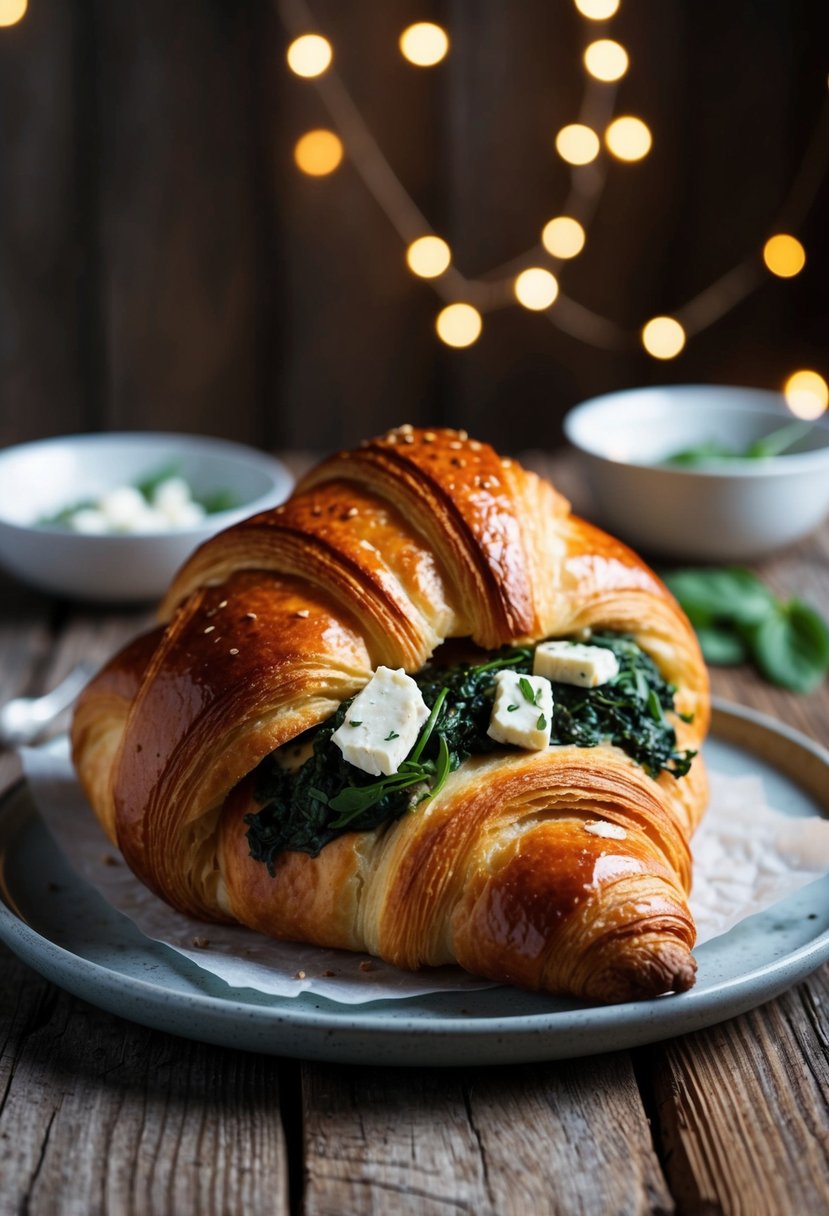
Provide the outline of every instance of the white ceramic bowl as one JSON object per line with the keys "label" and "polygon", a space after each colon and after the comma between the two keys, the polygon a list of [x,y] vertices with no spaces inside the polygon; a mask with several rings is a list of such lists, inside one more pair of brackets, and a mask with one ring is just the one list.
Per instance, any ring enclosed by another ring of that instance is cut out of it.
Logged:
{"label": "white ceramic bowl", "polygon": [[790,454],[761,459],[732,460],[694,467],[668,466],[659,463],[677,452],[713,439],[742,452],[749,443],[793,420],[781,394],[763,390],[714,386],[672,386],[627,390],[590,399],[569,412],[563,426],[568,439],[580,453],[600,523],[620,538],[648,553],[677,558],[720,562],[759,559],[815,530],[829,512],[829,423],[818,421]]}
{"label": "white ceramic bowl", "polygon": [[[148,601],[160,596],[186,557],[208,537],[243,518],[282,501],[292,489],[293,479],[285,467],[272,457],[242,445],[212,438],[178,434],[137,432],[63,436],[8,448],[0,454],[0,563],[23,580],[47,591],[77,599],[116,602]],[[207,515],[198,525],[150,533],[90,535],[36,523],[68,506],[149,476],[165,466],[174,466],[197,496],[227,490],[240,506]]]}

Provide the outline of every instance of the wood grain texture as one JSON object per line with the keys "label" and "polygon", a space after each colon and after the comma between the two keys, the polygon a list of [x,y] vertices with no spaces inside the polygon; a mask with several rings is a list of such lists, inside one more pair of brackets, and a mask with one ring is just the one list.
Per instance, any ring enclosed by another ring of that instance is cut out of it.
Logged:
{"label": "wood grain texture", "polygon": [[194,430],[257,443],[264,438],[264,418],[256,396],[257,215],[253,195],[249,78],[252,17],[262,5],[228,5],[216,0],[184,0],[174,5],[154,0],[143,5],[96,3],[94,26],[99,128],[99,206],[107,419],[110,428]]}
{"label": "wood grain texture", "polygon": [[312,1064],[302,1066],[306,1175],[305,1216],[337,1216],[342,1212],[436,1216],[450,1212],[497,1216],[531,1213],[592,1216],[596,1212],[665,1213],[674,1209],[651,1144],[648,1126],[627,1055],[537,1067],[466,1071],[346,1069]]}
{"label": "wood grain texture", "polygon": [[112,1213],[134,1216],[195,1212],[213,1216],[242,1211],[269,1216],[287,1214],[287,1173],[276,1061],[210,1047],[154,1032],[107,1015],[53,988],[0,948],[4,980],[0,988],[0,1133],[3,1161],[0,1173],[0,1210],[40,1216],[94,1216]]}
{"label": "wood grain texture", "polygon": [[78,127],[76,62],[74,47],[78,24],[77,9],[58,0],[46,0],[33,6],[20,25],[0,31],[0,146],[2,150],[2,198],[0,202],[0,445],[38,438],[62,430],[81,430],[90,424],[85,397],[85,372],[79,352],[85,317],[81,308],[88,253],[76,156]]}
{"label": "wood grain texture", "polygon": [[[332,127],[332,119],[311,84],[278,69],[290,36],[279,26],[274,29],[265,71],[276,74],[276,119],[271,130],[271,187],[278,224],[276,273],[284,333],[279,354],[277,400],[268,403],[279,415],[279,442],[289,447],[339,448],[402,422],[429,424],[435,421],[434,405],[439,347],[432,325],[439,306],[430,287],[415,280],[404,264],[404,244],[367,190],[347,156],[334,174],[314,178],[297,171],[293,161],[294,144],[307,130]],[[434,224],[435,158],[440,131],[434,80],[407,65],[395,48],[400,33],[411,21],[428,19],[427,5],[414,10],[408,0],[384,0],[384,4],[342,4],[334,0],[313,0],[315,28],[332,40],[336,67],[390,163]]]}
{"label": "wood grain texture", "polygon": [[728,1216],[792,1216],[829,1211],[829,967],[824,967],[815,977],[775,1001],[726,1024],[676,1040],[654,1051],[652,1062],[661,1141],[669,1182],[681,1213],[722,1213]]}

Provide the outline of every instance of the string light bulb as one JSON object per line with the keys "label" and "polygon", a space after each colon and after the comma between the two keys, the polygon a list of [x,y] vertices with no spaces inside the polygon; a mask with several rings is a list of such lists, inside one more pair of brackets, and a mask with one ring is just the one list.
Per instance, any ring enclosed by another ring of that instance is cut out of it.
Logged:
{"label": "string light bulb", "polygon": [[574,0],[575,6],[581,15],[591,20],[599,21],[608,19],[615,15],[619,7],[620,0]]}
{"label": "string light bulb", "polygon": [[619,43],[610,39],[600,39],[588,45],[583,56],[583,62],[588,73],[596,79],[605,82],[613,82],[622,78],[627,71],[629,64],[629,57],[624,47]]}
{"label": "string light bulb", "polygon": [[289,67],[297,75],[304,78],[316,78],[323,74],[332,62],[333,52],[330,42],[321,35],[307,34],[296,38],[287,49],[286,56]]}
{"label": "string light bulb", "polygon": [[600,141],[595,131],[587,125],[576,123],[565,126],[556,135],[555,143],[556,149],[560,157],[568,163],[577,166],[589,164],[596,158],[600,149]]}
{"label": "string light bulb", "polygon": [[545,249],[554,257],[562,259],[568,259],[577,256],[585,246],[586,234],[582,225],[574,218],[567,216],[557,216],[550,220],[542,230],[541,239]]}
{"label": "string light bulb", "polygon": [[520,273],[516,278],[514,284],[514,292],[519,303],[526,308],[533,311],[541,311],[550,307],[558,296],[559,288],[557,280],[551,272],[543,268],[537,267],[531,267]]}
{"label": "string light bulb", "polygon": [[677,356],[685,346],[686,338],[685,330],[680,323],[670,316],[656,316],[646,323],[641,332],[641,339],[645,349],[652,357],[662,360],[668,360]]}
{"label": "string light bulb", "polygon": [[763,260],[769,271],[778,277],[785,278],[795,277],[803,268],[806,260],[805,249],[799,240],[790,234],[780,233],[774,235],[766,241],[763,250]]}
{"label": "string light bulb", "polygon": [[829,403],[829,386],[823,376],[813,370],[801,369],[789,376],[784,385],[783,392],[789,408],[796,417],[810,421],[819,418],[826,410]]}
{"label": "string light bulb", "polygon": [[652,137],[648,127],[640,118],[628,115],[617,118],[610,123],[605,132],[605,140],[609,150],[618,159],[630,162],[640,160],[648,154],[652,145]]}
{"label": "string light bulb", "polygon": [[431,67],[442,61],[449,51],[449,39],[445,30],[439,25],[428,22],[420,22],[407,27],[400,36],[399,43],[401,53],[412,64],[422,67]]}
{"label": "string light bulb", "polygon": [[295,163],[300,170],[310,176],[325,176],[335,171],[342,161],[344,152],[342,142],[335,133],[327,129],[322,128],[309,131],[298,140],[294,149]]}
{"label": "string light bulb", "polygon": [[28,5],[28,0],[0,0],[0,27],[9,27],[14,25],[21,21],[27,11]]}
{"label": "string light bulb", "polygon": [[434,278],[444,273],[451,261],[451,251],[449,246],[442,238],[432,235],[426,235],[415,240],[409,245],[406,251],[406,260],[409,267],[412,272],[422,278]]}
{"label": "string light bulb", "polygon": [[444,307],[436,318],[436,329],[439,337],[445,344],[454,348],[463,348],[471,346],[478,338],[482,330],[482,317],[477,309],[466,303],[456,302]]}

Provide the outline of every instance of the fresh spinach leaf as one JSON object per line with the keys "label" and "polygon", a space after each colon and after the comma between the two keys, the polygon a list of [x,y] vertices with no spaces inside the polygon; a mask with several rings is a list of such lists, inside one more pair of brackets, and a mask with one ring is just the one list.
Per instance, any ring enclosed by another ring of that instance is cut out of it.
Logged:
{"label": "fresh spinach leaf", "polygon": [[711,569],[691,569],[665,574],[664,580],[693,623],[709,624],[715,621],[744,624],[753,624],[765,618],[775,601],[774,596],[754,574],[743,568],[715,568]]}
{"label": "fresh spinach leaf", "polygon": [[741,451],[730,447],[713,438],[674,453],[663,460],[664,465],[682,467],[694,467],[724,460],[765,459],[783,454],[808,433],[812,426],[812,422],[794,421],[782,426],[750,443]]}
{"label": "fresh spinach leaf", "polygon": [[745,569],[714,569],[681,570],[666,574],[664,580],[687,614],[696,631],[705,659],[712,664],[736,664],[750,659],[768,681],[796,692],[809,692],[819,684],[829,669],[829,630],[824,620],[813,608],[796,598],[787,603],[782,602],[755,576]]}
{"label": "fresh spinach leaf", "polygon": [[795,692],[808,693],[818,686],[829,667],[829,631],[824,621],[812,608],[796,598],[786,604],[781,604],[752,630],[750,639],[755,660],[762,674],[772,682]]}
{"label": "fresh spinach leaf", "polygon": [[[311,756],[298,770],[288,771],[272,755],[260,764],[255,777],[255,796],[263,809],[246,817],[251,856],[265,863],[273,875],[279,854],[293,849],[314,855],[343,832],[372,830],[395,820],[441,790],[448,777],[468,756],[485,754],[501,746],[487,735],[498,671],[510,666],[533,694],[528,679],[533,663],[532,647],[506,649],[479,665],[463,663],[447,668],[429,667],[414,677],[431,712],[412,751],[395,774],[375,778],[346,763],[329,739],[346,717],[351,701],[344,703],[333,717],[307,735],[313,746]],[[590,748],[608,739],[627,752],[654,777],[664,770],[679,778],[688,771],[694,752],[676,750],[676,734],[664,714],[673,707],[673,688],[665,682],[652,660],[629,638],[614,634],[596,634],[592,640],[613,650],[619,660],[620,672],[607,684],[591,689],[555,683],[551,741]]]}
{"label": "fresh spinach leaf", "polygon": [[722,444],[718,440],[710,439],[698,444],[681,450],[665,458],[662,463],[668,466],[693,467],[702,464],[725,460],[738,459],[741,455],[737,451]]}
{"label": "fresh spinach leaf", "polygon": [[708,664],[715,666],[734,666],[744,663],[749,657],[748,645],[743,637],[730,626],[698,625],[693,622],[704,658]]}

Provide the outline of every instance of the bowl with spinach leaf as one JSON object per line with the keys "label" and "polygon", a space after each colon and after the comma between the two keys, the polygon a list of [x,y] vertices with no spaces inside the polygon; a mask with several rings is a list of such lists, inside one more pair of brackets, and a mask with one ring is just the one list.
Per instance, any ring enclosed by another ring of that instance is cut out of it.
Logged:
{"label": "bowl with spinach leaf", "polygon": [[[265,453],[236,443],[208,437],[166,433],[138,432],[62,436],[12,447],[0,453],[0,562],[19,578],[52,593],[78,599],[116,603],[149,601],[162,595],[176,570],[196,547],[219,530],[285,499],[294,481],[282,463]],[[169,506],[189,509],[158,524],[165,488]],[[93,531],[73,526],[79,519]]]}
{"label": "bowl with spinach leaf", "polygon": [[821,524],[829,512],[829,421],[823,417],[810,422],[794,419],[781,394],[767,390],[698,385],[637,388],[595,398],[576,407],[565,419],[565,434],[580,456],[597,519],[622,539],[649,555],[699,561],[738,562],[758,559],[802,538]]}

